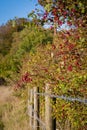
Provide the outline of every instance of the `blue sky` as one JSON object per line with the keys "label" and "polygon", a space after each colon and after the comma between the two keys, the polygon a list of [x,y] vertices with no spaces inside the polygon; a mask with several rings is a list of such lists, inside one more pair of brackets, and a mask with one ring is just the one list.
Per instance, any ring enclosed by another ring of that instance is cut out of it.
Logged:
{"label": "blue sky", "polygon": [[0,0],[0,25],[5,24],[7,21],[16,17],[20,18],[20,17],[24,18],[22,17],[26,18],[29,12],[31,12],[35,7],[36,2],[37,4],[37,0]]}

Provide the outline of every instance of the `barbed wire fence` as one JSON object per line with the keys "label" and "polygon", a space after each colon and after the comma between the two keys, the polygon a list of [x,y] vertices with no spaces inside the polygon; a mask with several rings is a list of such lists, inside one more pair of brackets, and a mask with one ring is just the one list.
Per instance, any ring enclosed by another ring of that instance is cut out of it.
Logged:
{"label": "barbed wire fence", "polygon": [[[52,107],[50,101],[50,99],[60,99],[71,102],[77,102],[81,103],[85,105],[87,105],[87,99],[83,98],[85,99],[79,98],[74,98],[69,96],[69,97],[62,95],[61,96],[57,95],[51,94],[51,91],[49,89],[49,84],[46,84],[45,91],[45,93],[39,93],[39,91],[38,87],[35,87],[28,92],[29,96],[28,105],[28,111],[30,126],[30,130],[59,130],[59,129],[56,128],[56,119],[52,117]],[[39,109],[40,105],[39,98],[40,96],[44,96],[45,98],[45,121],[41,120],[39,113]],[[61,130],[62,130],[62,129],[60,125],[60,130]]]}

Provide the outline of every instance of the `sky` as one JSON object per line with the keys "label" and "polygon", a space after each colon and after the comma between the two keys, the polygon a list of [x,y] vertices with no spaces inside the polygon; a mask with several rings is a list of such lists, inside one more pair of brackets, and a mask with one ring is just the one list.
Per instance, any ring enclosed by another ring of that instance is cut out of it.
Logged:
{"label": "sky", "polygon": [[4,24],[9,20],[16,18],[14,17],[23,18],[27,18],[27,16],[29,13],[30,12],[35,8],[35,4],[37,3],[37,0],[0,0],[0,25]]}
{"label": "sky", "polygon": [[[0,26],[4,24],[8,21],[14,19],[15,17],[20,18],[27,18],[28,14],[33,10],[37,7],[36,6],[35,6],[38,2],[37,1],[39,0],[0,0]],[[64,27],[62,28],[64,28],[68,29],[66,24],[62,26]],[[48,28],[49,27],[47,24],[45,28]],[[38,8],[41,8],[42,10],[41,6],[38,6]]]}

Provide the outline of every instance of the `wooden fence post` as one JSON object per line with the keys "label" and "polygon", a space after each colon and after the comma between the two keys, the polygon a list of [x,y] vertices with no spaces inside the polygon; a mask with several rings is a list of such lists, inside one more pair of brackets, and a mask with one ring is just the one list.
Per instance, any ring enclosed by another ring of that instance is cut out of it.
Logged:
{"label": "wooden fence post", "polygon": [[30,92],[30,100],[29,105],[30,103],[29,111],[30,119],[29,117],[30,125],[30,130],[32,130],[33,124],[33,89],[31,89]]}
{"label": "wooden fence post", "polygon": [[[49,95],[46,95],[45,98],[45,118],[46,130],[56,130],[56,128],[55,124],[56,126],[55,121],[52,116],[52,106],[50,101],[51,97],[50,99]],[[51,85],[47,83],[45,87],[45,93],[50,94],[51,94],[50,86]]]}
{"label": "wooden fence post", "polygon": [[39,130],[39,123],[37,119],[35,118],[39,118],[39,99],[37,93],[39,93],[39,87],[34,87],[34,130]]}

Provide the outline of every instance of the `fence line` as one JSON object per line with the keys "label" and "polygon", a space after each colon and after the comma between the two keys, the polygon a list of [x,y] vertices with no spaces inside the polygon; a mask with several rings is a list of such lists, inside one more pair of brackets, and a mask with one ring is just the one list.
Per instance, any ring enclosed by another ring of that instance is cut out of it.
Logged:
{"label": "fence line", "polygon": [[[46,130],[45,125],[45,124],[41,119],[36,116],[31,116],[31,118],[33,118],[34,120],[34,118],[42,125],[43,129],[44,130]],[[32,113],[35,113],[34,109],[32,109]],[[32,128],[34,127],[33,125]],[[30,114],[29,115],[30,117]],[[36,125],[36,127],[37,127],[37,126]]]}
{"label": "fence line", "polygon": [[[53,110],[52,109],[52,105],[50,103],[50,97],[56,104],[56,98],[68,101],[75,102],[76,102],[76,101],[84,104],[87,105],[87,100],[85,97],[84,99],[80,98],[75,98],[68,96],[60,95],[62,96],[52,94],[51,91],[50,89],[49,91],[49,84],[46,84],[45,88],[45,92],[44,93],[40,93],[39,91],[39,87],[35,87],[31,89],[29,93],[30,97],[30,99],[28,101],[28,114],[30,118],[30,127],[31,129],[29,130],[42,130],[40,129],[45,130],[57,130],[56,127],[56,118],[53,118],[51,114],[52,114]],[[45,98],[45,107],[44,105],[45,109],[44,113],[45,115],[45,121],[43,122],[40,117],[39,114],[40,114],[39,111],[40,113],[39,109],[40,105],[39,98],[38,96],[44,96]],[[67,130],[71,130],[71,128],[70,128]],[[62,130],[62,128],[60,129]]]}
{"label": "fence line", "polygon": [[[87,104],[87,99],[75,98],[71,97],[67,97],[63,95],[59,96],[59,95],[50,94],[46,93],[35,93],[38,95],[44,96],[48,96],[52,98],[57,98],[65,100],[72,101],[72,102],[77,101],[82,103]],[[33,94],[34,94],[34,93],[33,92]]]}

